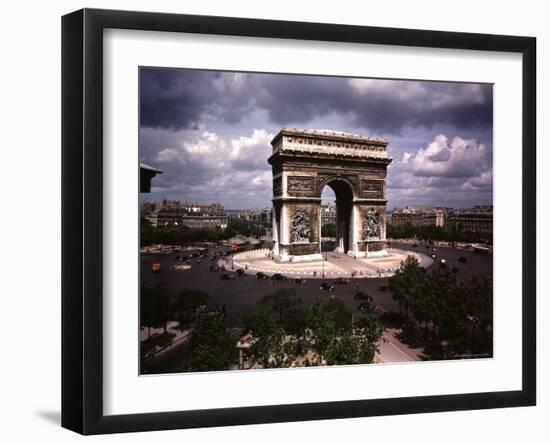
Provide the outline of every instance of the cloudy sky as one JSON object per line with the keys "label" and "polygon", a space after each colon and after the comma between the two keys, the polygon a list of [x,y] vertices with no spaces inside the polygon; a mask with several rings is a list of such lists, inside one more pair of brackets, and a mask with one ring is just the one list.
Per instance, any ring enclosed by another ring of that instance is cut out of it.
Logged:
{"label": "cloudy sky", "polygon": [[205,203],[220,202],[229,210],[271,206],[271,169],[267,162],[271,149],[270,141],[281,127],[336,130],[371,136],[380,136],[389,140],[388,153],[394,160],[388,169],[388,208],[419,204],[465,208],[477,204],[492,204],[492,135],[493,101],[491,85],[455,83],[346,78],[173,69],[142,68],[140,72],[140,161],[165,171],[153,180],[152,193],[141,196],[143,200],[178,199]]}

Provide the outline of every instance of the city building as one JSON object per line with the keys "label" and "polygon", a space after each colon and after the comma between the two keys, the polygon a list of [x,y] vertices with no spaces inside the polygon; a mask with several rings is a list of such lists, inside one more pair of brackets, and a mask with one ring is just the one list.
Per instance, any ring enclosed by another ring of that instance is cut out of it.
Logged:
{"label": "city building", "polygon": [[228,217],[222,205],[216,203],[212,204],[203,204],[165,200],[161,203],[143,203],[141,208],[143,217],[153,226],[185,226],[194,228],[219,227],[223,229],[227,227]]}
{"label": "city building", "polygon": [[263,224],[271,224],[272,216],[272,208],[257,208],[259,209],[239,210],[230,210],[226,211],[229,218],[250,221]]}
{"label": "city building", "polygon": [[408,206],[405,208],[394,208],[391,215],[391,223],[394,225],[410,224],[414,226],[433,225],[440,227],[445,225],[447,216],[450,212],[450,208],[446,208],[427,206]]}
{"label": "city building", "polygon": [[335,225],[336,223],[336,205],[327,204],[325,205],[321,205],[321,226],[331,225]]}
{"label": "city building", "polygon": [[457,232],[468,232],[477,233],[492,234],[493,230],[493,206],[485,205],[483,206],[477,205],[472,208],[458,211],[456,211],[451,221],[456,225]]}

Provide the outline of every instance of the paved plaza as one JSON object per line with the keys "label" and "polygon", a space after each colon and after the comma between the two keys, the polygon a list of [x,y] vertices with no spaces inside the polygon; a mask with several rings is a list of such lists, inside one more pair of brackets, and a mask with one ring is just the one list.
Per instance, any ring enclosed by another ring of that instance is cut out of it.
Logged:
{"label": "paved plaza", "polygon": [[343,253],[331,252],[322,253],[326,260],[292,263],[285,262],[281,263],[274,260],[269,249],[261,249],[237,254],[233,258],[233,263],[228,263],[236,268],[243,268],[247,274],[254,274],[258,272],[263,272],[269,275],[280,273],[289,277],[314,278],[335,278],[339,277],[352,278],[382,278],[392,276],[403,261],[409,256],[413,256],[418,259],[422,267],[429,267],[434,261],[426,255],[416,252],[399,249],[389,249],[386,256],[363,258],[354,258]]}

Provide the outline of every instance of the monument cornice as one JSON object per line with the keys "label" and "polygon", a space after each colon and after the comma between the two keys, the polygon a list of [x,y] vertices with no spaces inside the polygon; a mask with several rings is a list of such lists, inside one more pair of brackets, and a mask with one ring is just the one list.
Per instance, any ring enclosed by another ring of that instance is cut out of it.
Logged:
{"label": "monument cornice", "polygon": [[303,151],[294,149],[290,150],[278,149],[266,160],[271,164],[275,159],[280,158],[298,159],[303,158],[310,159],[329,160],[333,162],[344,161],[350,161],[370,164],[375,163],[387,166],[392,163],[393,158],[349,154],[329,152],[324,153],[320,152]]}
{"label": "monument cornice", "polygon": [[303,196],[296,197],[284,196],[286,197],[280,196],[279,196],[272,198],[273,203],[274,201],[281,202],[321,202],[323,198],[317,197],[301,197]]}

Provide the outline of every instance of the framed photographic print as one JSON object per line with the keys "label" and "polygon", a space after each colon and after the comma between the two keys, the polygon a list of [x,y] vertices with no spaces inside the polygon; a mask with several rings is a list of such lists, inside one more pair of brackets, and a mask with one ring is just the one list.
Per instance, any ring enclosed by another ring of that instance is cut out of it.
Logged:
{"label": "framed photographic print", "polygon": [[536,400],[535,273],[536,242],[535,115],[535,38],[249,19],[84,9],[62,17],[62,169],[63,175],[62,426],[84,434],[92,434],[535,405]]}

